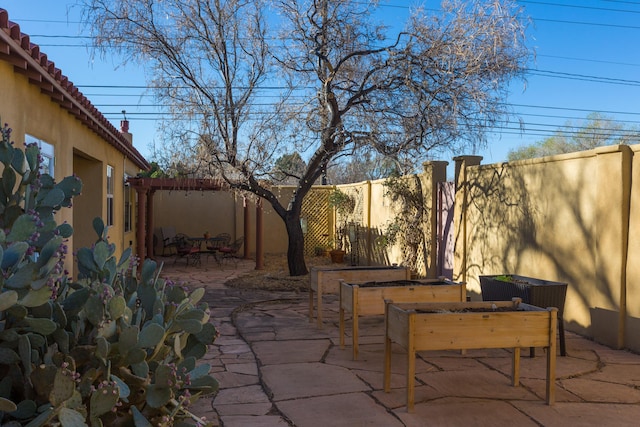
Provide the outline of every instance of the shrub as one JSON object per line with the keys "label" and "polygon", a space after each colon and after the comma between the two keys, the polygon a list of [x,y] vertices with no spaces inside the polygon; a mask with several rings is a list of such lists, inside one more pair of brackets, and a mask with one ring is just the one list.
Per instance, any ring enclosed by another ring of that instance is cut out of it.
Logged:
{"label": "shrub", "polygon": [[58,184],[49,176],[38,172],[40,160],[38,147],[30,145],[21,150],[10,143],[10,129],[5,125],[2,129],[0,157],[3,167],[0,185],[0,379],[0,421],[3,426],[81,425],[102,426],[196,425],[205,423],[188,411],[188,405],[201,395],[215,392],[218,383],[209,375],[210,365],[197,363],[217,337],[216,327],[209,323],[209,307],[200,302],[204,289],[191,290],[159,278],[161,269],[152,260],[146,260],[139,271],[129,248],[116,260],[115,246],[107,241],[107,229],[98,217],[93,223],[97,236],[95,246],[77,250],[78,279],[73,281],[63,269],[67,239],[74,232],[68,224],[56,225],[54,212],[71,205],[72,198],[80,193],[82,185],[78,177],[66,177]]}

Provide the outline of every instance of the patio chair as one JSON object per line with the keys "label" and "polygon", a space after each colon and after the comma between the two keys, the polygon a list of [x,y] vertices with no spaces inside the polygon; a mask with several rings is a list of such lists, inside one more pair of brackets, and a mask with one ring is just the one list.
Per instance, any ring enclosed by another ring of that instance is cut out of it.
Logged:
{"label": "patio chair", "polygon": [[174,227],[168,226],[170,227],[161,227],[160,231],[162,242],[162,255],[166,256],[168,252],[169,255],[176,252],[177,243],[176,238],[177,235]]}
{"label": "patio chair", "polygon": [[235,261],[235,265],[237,268],[237,263],[239,258],[238,253],[240,249],[244,243],[244,237],[240,237],[228,246],[221,247],[218,250],[221,255],[221,264],[226,259]]}
{"label": "patio chair", "polygon": [[192,260],[192,265],[201,264],[200,253],[200,241],[194,240],[183,234],[177,234],[175,238],[176,244],[176,257],[174,261],[174,265],[177,262],[178,258],[185,258],[187,267],[189,264]]}
{"label": "patio chair", "polygon": [[230,243],[231,237],[229,233],[220,233],[214,237],[210,238],[205,241],[206,252],[207,256],[207,261],[209,256],[213,255],[219,265],[221,263],[221,259],[219,256],[220,253],[219,250],[224,247],[228,247]]}

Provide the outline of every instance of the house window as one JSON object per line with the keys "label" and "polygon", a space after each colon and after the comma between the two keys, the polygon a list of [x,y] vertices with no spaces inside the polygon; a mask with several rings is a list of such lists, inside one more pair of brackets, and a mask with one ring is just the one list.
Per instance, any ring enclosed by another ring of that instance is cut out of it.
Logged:
{"label": "house window", "polygon": [[55,178],[54,171],[55,158],[54,155],[54,146],[44,141],[38,139],[32,136],[27,134],[25,137],[25,144],[29,144],[36,143],[40,149],[40,154],[42,158],[42,162],[40,165],[40,174],[49,174],[50,176]]}
{"label": "house window", "polygon": [[107,168],[107,189],[106,193],[107,197],[106,203],[107,205],[107,209],[106,226],[112,226],[114,222],[114,171],[113,167],[108,165]]}
{"label": "house window", "polygon": [[127,181],[130,175],[125,174],[124,177],[124,231],[128,232],[132,231],[132,189],[130,185]]}

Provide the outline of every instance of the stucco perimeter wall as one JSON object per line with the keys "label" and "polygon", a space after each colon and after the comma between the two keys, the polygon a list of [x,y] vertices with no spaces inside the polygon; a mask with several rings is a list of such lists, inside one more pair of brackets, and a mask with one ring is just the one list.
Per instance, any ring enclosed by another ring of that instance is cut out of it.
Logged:
{"label": "stucco perimeter wall", "polygon": [[[631,170],[634,150],[627,146],[612,146],[579,153],[507,163],[466,167],[457,183],[456,206],[457,223],[455,279],[465,280],[474,298],[480,298],[479,276],[493,274],[516,274],[569,283],[564,318],[567,329],[593,338],[597,341],[616,348],[623,347],[640,350],[638,339],[640,324],[625,334],[625,326],[639,321],[640,311],[637,307],[627,312],[626,297],[639,295],[640,269],[634,265],[627,275],[627,257],[629,225],[640,231],[638,220],[629,223],[630,201],[640,208],[640,183],[633,192],[631,186]],[[634,242],[630,248],[640,257],[638,244]]]}
{"label": "stucco perimeter wall", "polygon": [[[173,191],[164,190],[156,191],[153,197],[154,211],[154,229],[159,238],[158,230],[162,227],[174,227],[176,232],[199,237],[208,231],[211,236],[224,232],[229,233],[233,236],[235,232],[235,220],[234,197],[233,193],[222,191],[207,191],[203,192],[197,191]],[[161,251],[162,245],[158,241],[155,248],[156,252]]]}
{"label": "stucco perimeter wall", "polygon": [[[390,265],[395,264],[409,266],[418,277],[436,277],[436,250],[437,184],[446,180],[446,168],[448,163],[443,161],[431,161],[423,163],[423,171],[418,174],[402,177],[400,181],[401,192],[387,185],[385,179],[335,186],[341,191],[352,196],[355,202],[354,211],[345,218],[336,217],[336,223],[343,221],[353,222],[359,224],[358,243],[358,265]],[[389,245],[386,238],[390,225],[395,224],[402,228],[408,225],[415,231],[412,249],[406,238],[407,233],[399,233],[397,241]],[[422,205],[420,210],[415,209],[414,203],[421,199]],[[413,223],[413,218],[420,218]]]}
{"label": "stucco perimeter wall", "polygon": [[[334,238],[336,223],[351,222],[358,224],[357,241],[357,258],[353,261],[359,265],[410,265],[414,273],[421,277],[436,277],[436,213],[437,183],[445,180],[447,162],[425,162],[423,173],[404,177],[410,188],[424,199],[424,210],[420,230],[425,234],[417,252],[415,264],[407,262],[412,255],[399,243],[384,246],[384,234],[395,218],[406,213],[401,203],[392,201],[384,180],[368,181],[353,184],[334,186],[314,186],[303,202],[301,218],[306,223],[305,254],[313,257],[316,247],[327,247]],[[230,233],[234,239],[246,235],[245,243],[250,257],[256,256],[256,218],[259,211],[262,216],[263,253],[286,255],[288,246],[287,234],[283,221],[275,212],[270,204],[262,201],[261,210],[257,209],[255,196],[243,197],[229,191],[211,192],[162,190],[154,193],[154,231],[157,237],[155,251],[160,254],[161,244],[160,228],[169,226],[174,227],[176,232],[201,237],[206,230],[212,235],[224,232]],[[354,210],[345,218],[340,218],[328,203],[328,195],[337,188],[352,196],[355,202]],[[283,206],[287,206],[295,189],[292,185],[271,188]],[[345,246],[349,257],[354,248]]]}
{"label": "stucco perimeter wall", "polygon": [[[160,231],[161,227],[174,227],[176,232],[198,237],[207,232],[214,236],[220,233],[229,233],[233,239],[244,237],[250,256],[255,256],[257,206],[255,196],[250,196],[245,198],[231,191],[174,191],[162,190],[155,193],[153,198],[154,204],[154,232],[158,238],[155,248],[156,253],[161,253]],[[263,227],[263,252],[269,254],[286,254],[287,248],[287,235],[283,222],[268,203],[263,202],[261,207]],[[289,200],[293,187],[275,188],[276,195],[282,200]],[[247,218],[247,228],[245,228],[245,214]],[[240,251],[244,253],[244,246]]]}

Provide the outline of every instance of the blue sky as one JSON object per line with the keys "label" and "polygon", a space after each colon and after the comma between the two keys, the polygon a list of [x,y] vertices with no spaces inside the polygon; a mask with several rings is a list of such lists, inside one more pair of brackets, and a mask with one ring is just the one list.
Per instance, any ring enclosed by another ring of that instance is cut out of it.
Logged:
{"label": "blue sky", "polygon": [[[517,81],[511,86],[510,104],[524,124],[524,134],[515,118],[500,131],[489,136],[489,145],[475,153],[466,152],[445,155],[442,159],[451,161],[451,155],[478,154],[484,157],[483,164],[504,161],[509,150],[543,139],[568,120],[579,121],[591,112],[598,111],[632,126],[640,126],[640,1],[610,1],[551,0],[547,1],[518,1],[532,19],[528,42],[538,56],[532,66],[525,85]],[[78,9],[71,0],[0,0],[0,7],[7,9],[11,20],[20,24],[22,32],[30,35],[32,42],[40,45],[41,49],[117,128],[122,118],[121,110],[126,110],[136,148],[145,156],[149,156],[151,144],[159,141],[155,127],[159,111],[143,88],[146,84],[143,70],[134,66],[118,67],[118,61],[107,58],[92,58],[85,45],[89,41],[82,36]],[[392,25],[403,18],[412,2],[403,0],[382,0]],[[437,7],[437,2],[425,1],[426,7]]]}

